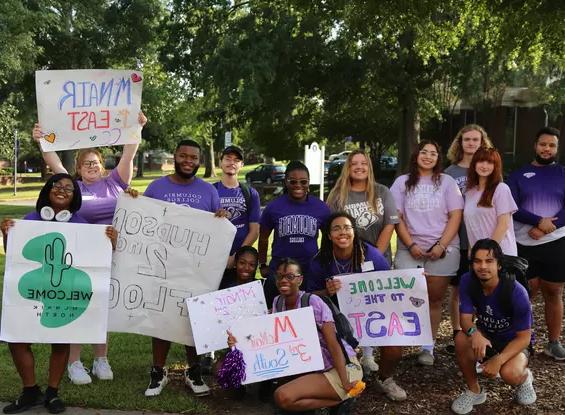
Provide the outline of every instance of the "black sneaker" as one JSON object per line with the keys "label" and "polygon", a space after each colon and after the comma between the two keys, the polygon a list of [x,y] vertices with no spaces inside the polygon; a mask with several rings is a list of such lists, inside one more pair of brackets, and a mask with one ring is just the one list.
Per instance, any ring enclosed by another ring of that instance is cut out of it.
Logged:
{"label": "black sneaker", "polygon": [[36,406],[42,405],[44,401],[44,395],[38,387],[35,392],[27,392],[29,393],[22,392],[20,396],[12,403],[8,405],[3,408],[3,413],[8,414],[14,414],[23,412],[28,410]]}
{"label": "black sneaker", "polygon": [[167,369],[155,366],[153,366],[150,373],[150,383],[147,388],[145,392],[145,396],[149,397],[158,396],[169,381],[168,378]]}
{"label": "black sneaker", "polygon": [[343,401],[339,404],[338,405],[331,408],[330,409],[329,414],[332,415],[348,415],[352,414],[353,403],[354,399],[350,398]]}
{"label": "black sneaker", "polygon": [[56,414],[64,412],[66,409],[66,407],[62,400],[57,395],[49,400],[45,400],[44,406],[48,411],[49,413]]}
{"label": "black sneaker", "polygon": [[196,364],[185,371],[185,382],[188,387],[198,396],[204,396],[210,394],[210,389],[204,382],[202,378],[201,368],[199,364]]}

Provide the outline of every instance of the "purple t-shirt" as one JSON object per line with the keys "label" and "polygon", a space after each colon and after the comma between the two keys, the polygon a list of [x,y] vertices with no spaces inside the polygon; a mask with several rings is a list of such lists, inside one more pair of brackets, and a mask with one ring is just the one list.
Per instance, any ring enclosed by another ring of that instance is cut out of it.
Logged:
{"label": "purple t-shirt", "polygon": [[[342,274],[350,274],[354,272],[361,272],[352,269],[351,260],[333,260],[329,267],[322,265],[318,257],[314,257],[311,262],[305,274],[307,292],[318,291],[326,288],[326,280],[332,277]],[[368,243],[364,243],[365,251],[365,261],[362,272],[379,271],[389,270],[390,266],[387,260],[378,249]]]}
{"label": "purple t-shirt", "polygon": [[220,207],[220,202],[218,193],[214,186],[197,177],[190,184],[177,184],[172,182],[169,176],[165,176],[151,182],[145,191],[144,196],[181,205],[186,206],[205,211],[216,212]]}
{"label": "purple t-shirt", "polygon": [[[425,251],[441,238],[448,222],[448,214],[455,210],[462,210],[464,205],[463,198],[455,180],[449,175],[441,174],[439,187],[434,184],[431,176],[421,176],[417,185],[407,194],[405,185],[408,175],[403,175],[397,178],[390,189],[392,193],[399,211],[402,215],[412,239]],[[457,234],[448,245],[459,247],[459,238]],[[399,238],[399,246],[406,249]]]}
{"label": "purple t-shirt", "polygon": [[82,203],[81,208],[78,212],[91,224],[111,224],[113,217],[119,194],[123,192],[128,186],[121,178],[115,168],[109,175],[92,184],[87,185],[81,180],[78,181],[82,196]]}
{"label": "purple t-shirt", "polygon": [[[506,180],[519,210],[513,216],[517,243],[524,245],[539,245],[565,237],[565,166],[557,164],[545,166],[536,166],[529,164],[512,173]],[[554,223],[557,229],[537,240],[530,238],[528,232],[532,227],[537,225],[542,217],[558,217]]]}
{"label": "purple t-shirt", "polygon": [[[466,191],[465,197],[464,220],[469,240],[469,246],[473,247],[477,240],[492,237],[497,224],[498,217],[504,214],[516,212],[517,208],[509,188],[505,183],[500,183],[495,190],[492,201],[493,207],[486,207],[478,206],[478,203],[483,193],[475,187]],[[503,254],[517,256],[517,249],[513,223],[511,219],[508,228],[500,244]]]}
{"label": "purple t-shirt", "polygon": [[[322,324],[328,322],[334,323],[333,315],[330,309],[321,298],[313,294],[312,294],[309,300],[309,304],[313,308],[314,318],[319,330],[317,330],[324,364],[324,371],[330,369],[334,366],[331,355],[331,354],[321,331]],[[349,357],[356,356],[356,353],[346,341],[341,340],[344,347]],[[300,290],[297,300],[295,308],[300,308],[300,301],[304,292]],[[276,304],[279,296],[276,296],[273,302],[273,310],[276,310]],[[281,311],[286,311],[286,306],[283,300],[283,306]]]}
{"label": "purple t-shirt", "polygon": [[328,206],[318,198],[309,195],[304,202],[293,201],[288,195],[282,195],[271,202],[266,206],[260,220],[260,227],[274,231],[272,247],[272,259],[269,267],[274,271],[282,258],[287,257],[295,259],[304,267],[318,251],[317,239],[318,232],[330,214]]}
{"label": "purple t-shirt", "polygon": [[459,305],[460,313],[467,314],[475,314],[477,319],[476,322],[477,326],[485,337],[499,344],[506,344],[516,337],[516,332],[531,329],[533,320],[531,306],[527,291],[519,282],[515,281],[512,296],[512,311],[511,315],[507,315],[501,305],[499,297],[501,285],[497,286],[493,293],[487,296],[481,293],[478,304],[474,307],[470,294],[470,289],[471,275],[469,272],[462,275],[459,287],[460,303]]}
{"label": "purple t-shirt", "polygon": [[237,229],[234,241],[231,248],[230,255],[234,254],[241,246],[246,237],[249,232],[249,223],[259,223],[260,215],[260,200],[258,192],[253,188],[249,186],[250,196],[250,206],[246,206],[245,198],[242,190],[240,186],[233,188],[228,188],[224,186],[222,182],[218,182],[214,186],[217,190],[220,200],[221,207],[229,212],[229,220]]}
{"label": "purple t-shirt", "polygon": [[[71,219],[67,222],[70,223],[82,223],[86,224],[90,223],[77,213],[74,213],[71,217]],[[30,220],[43,221],[43,220],[40,215],[36,210],[25,215],[23,219],[26,220]]]}

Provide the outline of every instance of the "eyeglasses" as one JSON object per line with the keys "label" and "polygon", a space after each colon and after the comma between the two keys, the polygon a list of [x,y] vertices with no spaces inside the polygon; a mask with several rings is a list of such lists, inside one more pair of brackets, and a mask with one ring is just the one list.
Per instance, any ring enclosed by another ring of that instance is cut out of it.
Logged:
{"label": "eyeglasses", "polygon": [[349,225],[335,225],[330,228],[331,233],[332,232],[337,232],[344,231],[349,232],[353,230],[353,226]]}
{"label": "eyeglasses", "polygon": [[433,151],[421,150],[419,152],[420,155],[434,157],[438,157],[438,153]]}
{"label": "eyeglasses", "polygon": [[299,179],[301,180],[293,179],[287,179],[287,183],[293,186],[299,184],[303,186],[308,185],[309,181],[306,179]]}
{"label": "eyeglasses", "polygon": [[97,160],[86,160],[82,162],[82,166],[87,167],[94,167],[99,165],[101,163]]}
{"label": "eyeglasses", "polygon": [[295,278],[299,277],[303,277],[302,276],[301,274],[277,274],[276,276],[276,280],[279,281],[283,280],[284,279],[289,280],[287,281],[292,282]]}
{"label": "eyeglasses", "polygon": [[73,194],[74,192],[74,187],[66,186],[56,183],[54,185],[53,183],[52,189],[58,192],[63,192],[67,194]]}

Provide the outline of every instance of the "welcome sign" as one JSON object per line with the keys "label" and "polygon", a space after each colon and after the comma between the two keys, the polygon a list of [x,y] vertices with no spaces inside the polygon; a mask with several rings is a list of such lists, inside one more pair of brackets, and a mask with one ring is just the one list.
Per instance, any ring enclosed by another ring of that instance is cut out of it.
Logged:
{"label": "welcome sign", "polygon": [[[105,234],[105,225],[76,224],[25,220],[16,221],[8,236],[0,334],[0,339],[9,342],[48,343],[105,343],[107,331],[108,299],[112,251],[111,242]],[[84,234],[88,234],[88,246],[85,245]]]}
{"label": "welcome sign", "polygon": [[246,384],[303,373],[318,371],[324,368],[320,345],[312,307],[306,307],[293,310],[242,320],[238,320],[232,324],[230,330],[237,340],[236,347],[242,351],[246,367],[246,379],[241,383]]}
{"label": "welcome sign", "polygon": [[428,297],[426,279],[421,268],[389,271],[369,272],[336,277],[342,281],[342,287],[337,293],[340,310],[348,317],[361,346],[373,346],[424,345],[433,343],[432,339]]}
{"label": "welcome sign", "polygon": [[43,151],[53,151],[134,143],[141,142],[141,127],[138,122],[138,114],[140,110],[143,80],[142,73],[138,71],[116,70],[49,70],[47,71],[36,71],[36,93],[39,123],[42,130],[41,146]]}

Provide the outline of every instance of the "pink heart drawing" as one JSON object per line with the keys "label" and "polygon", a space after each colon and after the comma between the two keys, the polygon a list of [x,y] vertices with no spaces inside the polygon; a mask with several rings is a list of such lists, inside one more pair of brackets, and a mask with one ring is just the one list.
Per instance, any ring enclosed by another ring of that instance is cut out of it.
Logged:
{"label": "pink heart drawing", "polygon": [[132,73],[131,76],[132,81],[135,83],[142,81],[142,77],[136,73]]}

